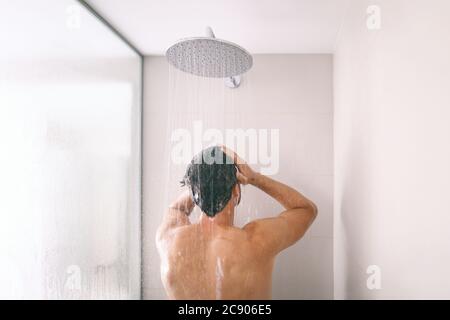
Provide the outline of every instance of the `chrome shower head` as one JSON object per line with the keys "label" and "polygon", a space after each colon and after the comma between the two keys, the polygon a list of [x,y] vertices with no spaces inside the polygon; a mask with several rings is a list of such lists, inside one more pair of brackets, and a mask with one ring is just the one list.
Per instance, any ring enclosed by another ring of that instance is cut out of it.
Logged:
{"label": "chrome shower head", "polygon": [[231,77],[243,74],[251,68],[253,63],[252,56],[243,48],[231,42],[215,38],[212,30],[208,28],[208,37],[199,37],[182,39],[173,45],[167,50],[166,55],[169,62],[177,68],[185,72],[204,77],[223,78]]}

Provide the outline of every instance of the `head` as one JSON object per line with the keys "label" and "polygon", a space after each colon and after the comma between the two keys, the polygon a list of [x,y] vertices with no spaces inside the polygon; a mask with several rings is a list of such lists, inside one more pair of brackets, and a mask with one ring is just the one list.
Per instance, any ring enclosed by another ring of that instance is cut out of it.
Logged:
{"label": "head", "polygon": [[220,147],[215,146],[205,149],[193,158],[188,166],[184,177],[181,183],[190,187],[194,203],[199,206],[203,213],[210,217],[213,217],[224,210],[227,205],[236,206],[240,200],[240,190],[237,178],[237,169],[232,159],[222,151]]}

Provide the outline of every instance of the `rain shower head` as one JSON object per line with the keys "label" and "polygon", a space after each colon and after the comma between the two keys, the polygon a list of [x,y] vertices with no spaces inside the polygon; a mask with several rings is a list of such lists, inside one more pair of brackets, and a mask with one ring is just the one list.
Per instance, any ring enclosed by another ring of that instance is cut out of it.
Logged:
{"label": "rain shower head", "polygon": [[251,55],[243,48],[231,42],[215,38],[212,29],[207,28],[208,37],[199,37],[182,39],[173,45],[167,50],[166,55],[169,62],[177,68],[185,72],[204,77],[225,78],[237,76],[242,74],[249,70],[252,66],[253,60]]}

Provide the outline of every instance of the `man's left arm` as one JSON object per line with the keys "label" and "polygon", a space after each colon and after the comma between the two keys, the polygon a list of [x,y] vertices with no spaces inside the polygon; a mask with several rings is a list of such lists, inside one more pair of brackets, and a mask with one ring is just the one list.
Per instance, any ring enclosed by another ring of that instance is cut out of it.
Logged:
{"label": "man's left arm", "polygon": [[160,239],[169,231],[174,228],[190,224],[189,216],[195,206],[192,200],[189,190],[187,190],[181,194],[176,201],[171,204],[168,209],[158,230],[157,235],[158,239]]}

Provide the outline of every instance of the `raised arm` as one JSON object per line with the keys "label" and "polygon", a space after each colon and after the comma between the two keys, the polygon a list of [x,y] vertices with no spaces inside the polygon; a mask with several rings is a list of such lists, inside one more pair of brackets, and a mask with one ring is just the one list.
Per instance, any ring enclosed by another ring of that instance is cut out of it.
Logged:
{"label": "raised arm", "polygon": [[244,228],[249,234],[252,240],[258,243],[262,247],[270,253],[274,255],[298,241],[305,233],[314,220],[317,215],[317,208],[314,203],[299,192],[292,188],[280,182],[255,172],[235,153],[225,147],[225,151],[232,156],[239,170],[238,179],[242,184],[250,184],[258,188],[279,202],[285,209],[277,217],[255,220],[247,224]]}
{"label": "raised arm", "polygon": [[256,220],[248,224],[243,228],[249,230],[257,239],[266,245],[269,250],[275,254],[297,242],[305,233],[314,220],[317,215],[317,209],[314,203],[308,199],[299,192],[284,184],[268,177],[256,173],[250,183],[260,189],[279,202],[286,209],[276,217]]}
{"label": "raised arm", "polygon": [[161,224],[158,229],[157,234],[157,239],[161,240],[168,232],[174,228],[190,224],[189,216],[195,206],[191,198],[189,190],[187,190],[181,194],[176,201],[175,201],[169,206]]}

